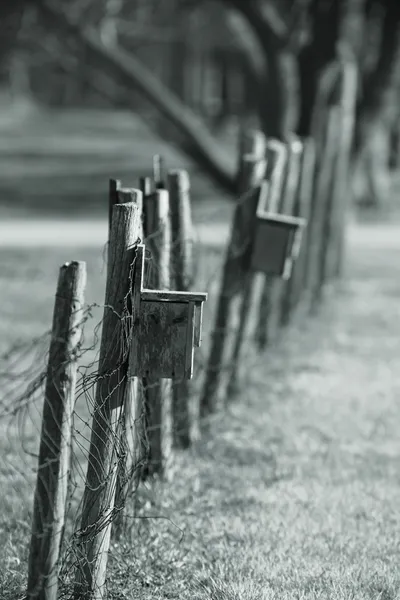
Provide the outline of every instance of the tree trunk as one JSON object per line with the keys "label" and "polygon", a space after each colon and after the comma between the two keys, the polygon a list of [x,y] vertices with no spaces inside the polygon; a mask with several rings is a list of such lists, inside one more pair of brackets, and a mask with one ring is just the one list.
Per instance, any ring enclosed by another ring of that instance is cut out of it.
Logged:
{"label": "tree trunk", "polygon": [[356,133],[356,179],[354,183],[354,190],[356,199],[360,204],[378,207],[387,204],[389,189],[389,167],[388,160],[390,140],[390,132],[398,116],[398,96],[400,85],[400,3],[396,0],[389,0],[386,5],[386,10],[383,22],[379,57],[375,69],[366,79],[359,111]]}
{"label": "tree trunk", "polygon": [[38,7],[45,23],[50,30],[56,30],[66,39],[72,38],[77,40],[86,50],[91,61],[102,70],[119,79],[128,89],[141,92],[156,109],[170,122],[185,141],[185,151],[192,156],[205,171],[220,185],[231,193],[235,193],[234,161],[218,144],[199,119],[194,115],[192,111],[171,92],[134,56],[120,47],[105,47],[93,31],[85,30],[65,13],[45,0],[37,0]]}
{"label": "tree trunk", "polygon": [[278,139],[283,140],[297,128],[299,101],[299,75],[296,57],[289,47],[285,33],[275,31],[269,19],[264,17],[263,10],[252,3],[239,0],[221,0],[231,11],[231,16],[236,18],[231,20],[231,24],[238,34],[238,38],[251,70],[254,80],[257,84],[257,107],[261,128],[266,135]]}
{"label": "tree trunk", "polygon": [[297,133],[301,136],[307,137],[311,134],[312,124],[320,77],[323,72],[336,58],[336,45],[338,40],[340,28],[340,18],[342,14],[343,0],[337,0],[328,3],[323,0],[313,0],[310,9],[311,42],[301,51],[298,58],[299,62],[301,89],[301,110],[299,124]]}

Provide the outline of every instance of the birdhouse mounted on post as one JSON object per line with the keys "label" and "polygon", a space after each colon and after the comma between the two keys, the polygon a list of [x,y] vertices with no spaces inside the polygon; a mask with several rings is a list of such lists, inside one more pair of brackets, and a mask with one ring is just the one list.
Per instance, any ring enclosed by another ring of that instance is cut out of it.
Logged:
{"label": "birdhouse mounted on post", "polygon": [[264,211],[263,206],[266,200],[266,193],[269,184],[261,186],[256,216],[256,220],[255,237],[252,252],[251,265],[252,270],[262,272],[269,275],[276,275],[286,280],[290,278],[293,263],[296,259],[299,253],[303,229],[306,225],[306,220],[302,218],[290,216]]}
{"label": "birdhouse mounted on post", "polygon": [[200,347],[201,343],[202,316],[203,304],[207,299],[207,293],[199,293],[143,289],[144,263],[145,246],[141,244],[137,246],[134,282],[132,298],[133,324],[133,331],[130,362],[130,371],[132,376],[175,379],[191,379],[193,374],[193,367],[194,347]]}

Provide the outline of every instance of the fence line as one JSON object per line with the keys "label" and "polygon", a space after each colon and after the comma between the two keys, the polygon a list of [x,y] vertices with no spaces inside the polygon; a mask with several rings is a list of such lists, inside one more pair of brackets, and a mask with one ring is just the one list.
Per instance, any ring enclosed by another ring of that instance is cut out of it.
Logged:
{"label": "fence line", "polygon": [[[238,176],[241,191],[233,215],[230,239],[226,248],[212,331],[200,391],[191,382],[194,348],[201,344],[202,308],[207,294],[193,292],[195,258],[190,203],[190,182],[188,172],[176,170],[166,172],[162,156],[154,156],[152,178],[142,177],[138,189],[124,188],[119,180],[109,180],[109,207],[110,219],[106,293],[94,409],[80,527],[74,529],[74,599],[97,600],[104,597],[111,532],[117,537],[126,532],[133,512],[137,486],[143,489],[143,480],[154,476],[168,478],[173,474],[173,448],[187,448],[211,420],[211,416],[243,388],[243,367],[251,354],[261,356],[271,339],[299,313],[319,306],[326,285],[336,278],[344,223],[338,212],[339,185],[335,183],[337,176],[349,167],[340,153],[348,148],[349,139],[342,129],[348,126],[350,108],[346,114],[342,105],[328,108],[318,142],[323,152],[316,152],[316,140],[292,138],[285,143],[266,139],[259,131],[246,131],[241,140]],[[56,600],[61,533],[65,517],[65,474],[72,431],[73,390],[58,385],[49,364],[33,522],[27,597]],[[69,349],[61,363],[67,367],[71,383],[76,375],[77,358],[71,349],[79,336],[79,323],[57,303],[66,293],[58,291],[55,311],[67,329],[52,336]],[[53,426],[46,411],[52,385],[55,389],[53,396],[61,413],[52,412]],[[84,300],[75,289],[77,315]],[[56,445],[61,422],[63,447]],[[49,451],[55,459],[50,468]],[[75,338],[67,338],[70,328]],[[352,89],[349,74],[347,86]]]}
{"label": "fence line", "polygon": [[85,489],[84,493],[81,526],[77,546],[78,562],[75,581],[75,598],[91,598],[95,600],[103,598],[116,488],[118,458],[117,454],[120,450],[118,442],[118,423],[126,395],[127,381],[127,363],[131,323],[127,302],[130,292],[131,268],[134,258],[135,247],[141,228],[139,207],[134,203],[115,204],[113,211],[107,270],[104,317],[100,349],[99,369]]}

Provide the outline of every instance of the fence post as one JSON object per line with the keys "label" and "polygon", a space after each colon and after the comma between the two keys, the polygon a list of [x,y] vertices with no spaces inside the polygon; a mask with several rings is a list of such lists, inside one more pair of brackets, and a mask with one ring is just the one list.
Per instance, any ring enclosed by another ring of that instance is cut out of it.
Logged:
{"label": "fence post", "polygon": [[348,214],[348,209],[349,203],[347,199],[350,193],[350,188],[349,184],[350,172],[351,153],[354,134],[355,112],[357,97],[358,76],[356,64],[351,60],[346,60],[343,65],[343,76],[341,100],[342,115],[338,157],[336,163],[334,181],[332,190],[335,214],[335,236],[331,248],[330,254],[328,258],[329,264],[330,274],[337,277],[342,275],[345,238],[346,215]]}
{"label": "fence post", "polygon": [[80,530],[76,532],[78,557],[74,593],[75,600],[102,600],[104,596],[104,589],[112,520],[115,513],[114,508],[119,449],[117,436],[119,432],[120,420],[127,389],[127,372],[131,318],[127,302],[130,292],[130,275],[135,253],[135,244],[139,236],[141,224],[139,207],[134,202],[114,205],[107,269],[107,277],[97,385],[85,489],[83,499],[83,504]]}
{"label": "fence post", "polygon": [[[288,170],[286,182],[286,187],[283,199],[282,212],[296,216],[300,216],[300,206],[299,202],[301,170],[302,166],[303,144],[299,139],[295,138],[290,142],[289,149]],[[287,326],[291,317],[292,305],[292,282],[293,272],[296,267],[296,260],[293,266],[293,270],[290,277],[287,281],[277,281],[276,283],[279,287],[279,326]]]}
{"label": "fence post", "polygon": [[121,181],[119,180],[109,178],[109,205],[108,220],[109,228],[108,239],[110,239],[111,231],[111,224],[112,220],[113,208],[115,204],[119,203],[118,196],[118,192],[121,187]]}
{"label": "fence post", "polygon": [[[272,212],[279,212],[280,206],[282,199],[283,188],[286,171],[287,155],[287,148],[283,143],[276,140],[269,140],[267,147],[267,170],[265,179],[269,182],[267,208]],[[271,294],[274,278],[267,275],[264,279],[262,287],[258,321],[255,337],[256,345],[259,351],[264,350],[268,343],[268,324],[272,307],[271,300]]]}
{"label": "fence post", "polygon": [[[113,522],[112,534],[119,537],[123,530],[127,530],[128,521],[126,517],[126,500],[131,490],[137,483],[139,466],[142,460],[143,448],[142,429],[138,422],[142,409],[141,388],[137,377],[130,377],[128,370],[127,392],[125,401],[124,428],[123,434],[126,448],[125,458],[121,458],[118,463],[118,470],[115,500],[115,506],[118,511]],[[133,202],[138,206],[140,219],[142,219],[143,204],[143,195],[141,190],[133,188],[122,188],[120,185],[116,195],[116,204],[121,204]],[[142,222],[139,227],[139,238],[143,238]]]}
{"label": "fence post", "polygon": [[326,210],[323,226],[321,250],[319,270],[317,298],[320,298],[324,287],[329,278],[330,272],[328,262],[332,255],[332,251],[335,246],[335,241],[337,238],[337,231],[334,230],[339,226],[336,218],[335,193],[335,186],[336,168],[339,158],[340,149],[339,145],[340,141],[342,116],[342,110],[340,106],[332,106],[329,111],[328,118],[329,123],[332,121],[331,127],[328,126],[328,137],[325,143],[331,145],[332,149],[331,158],[331,175],[327,191]]}
{"label": "fence post", "polygon": [[[168,178],[168,187],[170,198],[171,244],[171,284],[174,289],[181,291],[189,291],[193,281],[193,236],[190,197],[190,181],[188,173],[183,170],[169,171]],[[190,445],[192,436],[198,434],[198,408],[194,404],[190,382],[187,378],[179,381],[173,381],[172,415],[173,425],[173,443],[175,447],[186,448]]]}
{"label": "fence post", "polygon": [[[263,276],[250,270],[244,275],[240,304],[239,322],[233,345],[232,357],[228,364],[228,383],[226,397],[233,398],[239,390],[239,383],[241,376],[241,363],[243,343],[255,321],[255,312],[257,305],[259,287],[257,284]],[[243,181],[253,182],[257,172],[260,168],[260,159],[251,155],[246,155],[242,157],[242,166],[241,166]],[[264,195],[266,202],[268,197],[268,183],[264,181],[255,191],[249,199],[249,210],[251,209],[254,219],[250,228],[251,234],[254,234],[254,229],[257,207],[260,199],[260,195]]]}
{"label": "fence post", "polygon": [[300,180],[298,194],[294,213],[303,218],[308,222],[303,232],[303,237],[299,255],[293,266],[293,272],[291,277],[287,283],[287,298],[289,314],[298,307],[303,293],[307,279],[308,257],[308,252],[310,241],[310,227],[315,169],[316,155],[315,146],[313,138],[308,138],[303,141],[304,147],[302,155]]}
{"label": "fence post", "polygon": [[257,167],[253,172],[253,180],[244,173],[245,165],[244,161],[238,177],[242,194],[245,180],[248,187],[245,194],[238,199],[233,220],[230,240],[227,249],[223,268],[222,281],[217,306],[215,322],[211,342],[211,347],[206,369],[205,380],[200,402],[200,418],[205,418],[217,410],[219,402],[224,398],[227,383],[227,378],[222,372],[227,361],[227,354],[230,350],[232,335],[228,335],[237,310],[236,300],[241,297],[246,270],[244,265],[251,243],[252,230],[257,204],[254,198],[259,195],[256,187],[264,177],[265,169],[265,137],[261,132],[252,131],[247,134],[242,144],[242,151],[253,158],[257,157]]}
{"label": "fence post", "polygon": [[337,149],[337,145],[336,141],[338,133],[338,107],[332,107],[327,114],[327,120],[322,145],[322,154],[317,168],[315,190],[315,196],[310,227],[309,268],[308,271],[308,284],[310,291],[310,311],[313,312],[317,307],[321,299],[322,291],[322,274],[326,257],[326,241],[324,238],[326,231],[327,222],[330,217],[330,186],[332,185],[333,173],[333,166]]}
{"label": "fence post", "polygon": [[[148,456],[142,473],[143,477],[155,474],[168,477],[172,451],[172,418],[171,413],[172,393],[171,380],[161,379],[154,380],[151,376],[142,380],[145,407],[146,433],[148,448]],[[167,190],[160,188],[145,199],[143,210],[144,214],[146,247],[149,251],[150,259],[146,261],[145,286],[149,289],[170,289],[170,267],[171,233],[169,218],[169,194]]]}
{"label": "fence post", "polygon": [[162,157],[158,154],[153,156],[153,179],[154,185],[156,189],[165,189],[164,174],[164,162]]}
{"label": "fence post", "polygon": [[38,465],[38,472],[34,499],[32,532],[29,555],[27,595],[28,599],[47,600],[57,600],[58,582],[58,561],[64,524],[70,462],[70,452],[77,371],[77,357],[82,331],[82,312],[86,282],[86,264],[82,262],[70,262],[63,265],[60,269],[53,315],[53,321],[46,382]]}

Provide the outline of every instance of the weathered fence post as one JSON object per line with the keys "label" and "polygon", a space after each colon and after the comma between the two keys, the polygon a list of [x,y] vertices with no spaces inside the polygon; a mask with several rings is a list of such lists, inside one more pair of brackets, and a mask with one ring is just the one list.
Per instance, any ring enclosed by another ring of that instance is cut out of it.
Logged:
{"label": "weathered fence post", "polygon": [[113,208],[115,204],[119,203],[118,196],[118,192],[121,187],[121,181],[114,179],[109,179],[109,203],[108,222],[109,226],[108,239],[110,239],[111,231],[111,224],[112,220]]}
{"label": "weathered fence post", "polygon": [[[267,206],[265,207],[272,212],[279,212],[282,196],[287,158],[287,150],[284,144],[276,140],[269,140],[267,146],[267,170],[265,179],[269,182]],[[256,345],[259,351],[264,350],[268,343],[268,325],[272,306],[271,303],[271,294],[274,278],[268,275],[264,278],[259,309],[258,325],[256,329],[255,338]]]}
{"label": "weathered fence post", "polygon": [[[190,181],[188,173],[182,170],[168,172],[168,186],[170,205],[171,235],[171,286],[175,289],[181,291],[189,291],[192,284],[193,274],[193,236],[190,197]],[[173,381],[172,417],[173,421],[173,445],[184,449],[190,445],[192,435],[197,433],[198,408],[193,405],[195,401],[191,401],[191,390],[190,381],[186,379]]]}
{"label": "weathered fence post", "polygon": [[354,134],[355,113],[357,98],[358,78],[357,67],[353,60],[345,60],[343,65],[341,103],[342,114],[338,156],[336,163],[332,193],[335,213],[334,217],[335,223],[335,234],[328,257],[329,275],[336,277],[342,274],[344,252],[346,219],[348,215],[350,188],[349,182],[350,176],[351,153]]}
{"label": "weathered fence post", "polygon": [[[136,486],[139,478],[139,467],[143,458],[143,449],[142,428],[139,422],[142,410],[141,387],[137,378],[130,377],[128,369],[128,377],[126,398],[124,408],[124,430],[122,434],[125,444],[125,458],[121,457],[118,463],[118,470],[115,501],[115,507],[118,511],[113,522],[113,528],[112,533],[117,537],[124,531],[128,530],[129,520],[127,514],[126,501]],[[120,185],[116,195],[116,200],[114,204],[120,204],[134,202],[138,207],[140,216],[142,220],[143,200],[143,195],[141,190],[133,188],[124,188]],[[138,236],[143,239],[143,228],[141,223]]]}
{"label": "weathered fence post", "polygon": [[158,154],[153,156],[153,179],[154,185],[156,189],[165,189],[164,174],[164,162],[162,157]]}
{"label": "weathered fence post", "polygon": [[127,389],[127,374],[131,317],[127,303],[130,292],[130,276],[135,254],[135,245],[138,239],[141,227],[139,207],[134,202],[114,205],[109,251],[104,313],[99,360],[98,377],[92,426],[86,482],[83,501],[81,528],[76,534],[77,540],[77,565],[74,595],[75,600],[103,600],[112,521],[114,514],[114,507],[118,467],[119,441],[117,437],[120,427],[120,420]]}
{"label": "weathered fence post", "polygon": [[34,499],[32,533],[29,556],[27,596],[30,600],[57,600],[58,584],[58,562],[64,523],[70,461],[70,451],[72,432],[72,418],[74,410],[78,352],[82,331],[82,312],[86,279],[86,264],[82,262],[70,262],[63,265],[60,269],[53,316],[53,322],[46,382],[36,488]]}
{"label": "weathered fence post", "polygon": [[[235,303],[241,296],[246,270],[245,260],[248,256],[252,233],[251,228],[255,217],[256,203],[254,199],[258,194],[256,187],[264,177],[265,169],[265,138],[261,132],[255,131],[248,134],[242,146],[244,154],[249,154],[253,158],[258,157],[257,167],[253,173],[253,181],[242,172],[239,173],[239,181],[247,180],[248,190],[239,199],[236,206],[230,238],[228,245],[223,268],[222,281],[217,306],[216,315],[209,356],[206,369],[205,380],[200,402],[200,415],[202,419],[216,411],[220,402],[224,399],[226,387],[228,382],[223,370],[227,364],[227,358],[231,345],[232,334],[229,330],[233,328],[233,321],[238,308]],[[244,183],[240,186],[243,194]],[[242,162],[243,169],[247,168]]]}
{"label": "weathered fence post", "polygon": [[[146,432],[148,447],[148,455],[143,471],[143,477],[155,474],[167,476],[171,462],[172,444],[172,421],[171,410],[172,396],[171,381],[166,379],[154,379],[150,374],[148,378],[143,378],[143,386],[146,420]],[[167,190],[159,189],[145,199],[143,208],[144,218],[144,233],[150,257],[146,262],[145,286],[150,289],[170,289],[170,267],[171,233],[169,218],[169,194]]]}
{"label": "weathered fence post", "polygon": [[325,143],[330,145],[332,149],[331,160],[331,173],[329,183],[325,193],[327,194],[326,207],[326,211],[323,225],[321,249],[318,282],[315,299],[320,299],[322,294],[323,289],[327,283],[332,270],[330,270],[328,262],[332,255],[332,251],[335,246],[335,242],[338,238],[338,232],[334,230],[338,228],[337,209],[335,205],[335,201],[341,201],[335,195],[335,186],[336,166],[338,162],[340,149],[339,145],[340,141],[342,120],[342,110],[340,106],[332,106],[329,111],[328,116],[328,123],[332,122],[331,128],[328,127],[328,137]]}
{"label": "weathered fence post", "polygon": [[[285,190],[282,205],[282,212],[298,217],[300,212],[299,196],[300,190],[300,180],[302,164],[303,148],[303,144],[300,140],[295,138],[289,143],[288,164],[288,169]],[[291,293],[293,272],[287,281],[280,281],[279,300],[279,325],[284,326],[288,325],[291,315],[292,305],[292,297]],[[293,268],[296,270],[297,256]],[[300,245],[296,251],[300,252]]]}
{"label": "weathered fence post", "polygon": [[[263,276],[255,273],[249,268],[244,277],[242,287],[239,320],[236,336],[234,340],[231,360],[228,363],[228,375],[227,398],[233,398],[239,390],[239,382],[242,370],[241,363],[243,343],[251,327],[254,326],[254,317],[255,311],[258,305],[256,296],[259,288],[257,284]],[[243,189],[249,189],[249,186],[243,184],[254,182],[258,171],[263,168],[260,164],[260,157],[252,155],[243,155],[241,166]],[[268,182],[262,182],[262,187],[258,186],[250,198],[248,199],[249,207],[253,216],[253,222],[249,225],[250,237],[255,235],[255,228],[256,214],[260,199],[264,197],[266,206],[268,195]],[[251,253],[254,239],[251,238],[247,252]],[[262,158],[265,170],[266,161]],[[250,263],[250,259],[246,262]]]}
{"label": "weathered fence post", "polygon": [[[316,156],[314,140],[312,138],[308,138],[303,141],[304,148],[302,155],[300,182],[295,207],[294,214],[304,218],[309,225],[311,218],[311,214]],[[298,257],[293,266],[293,273],[287,283],[286,294],[287,309],[289,319],[293,310],[295,310],[299,304],[305,289],[307,279],[308,249],[310,242],[310,227],[308,224],[303,234],[303,238]]]}
{"label": "weathered fence post", "polygon": [[322,154],[317,164],[315,191],[315,196],[309,233],[310,237],[308,279],[308,284],[310,291],[310,309],[312,313],[317,307],[321,299],[322,289],[322,271],[326,256],[326,241],[324,237],[330,216],[330,188],[334,174],[333,167],[337,149],[338,123],[338,107],[332,107],[327,114],[327,121],[325,129],[325,134],[323,138]]}

